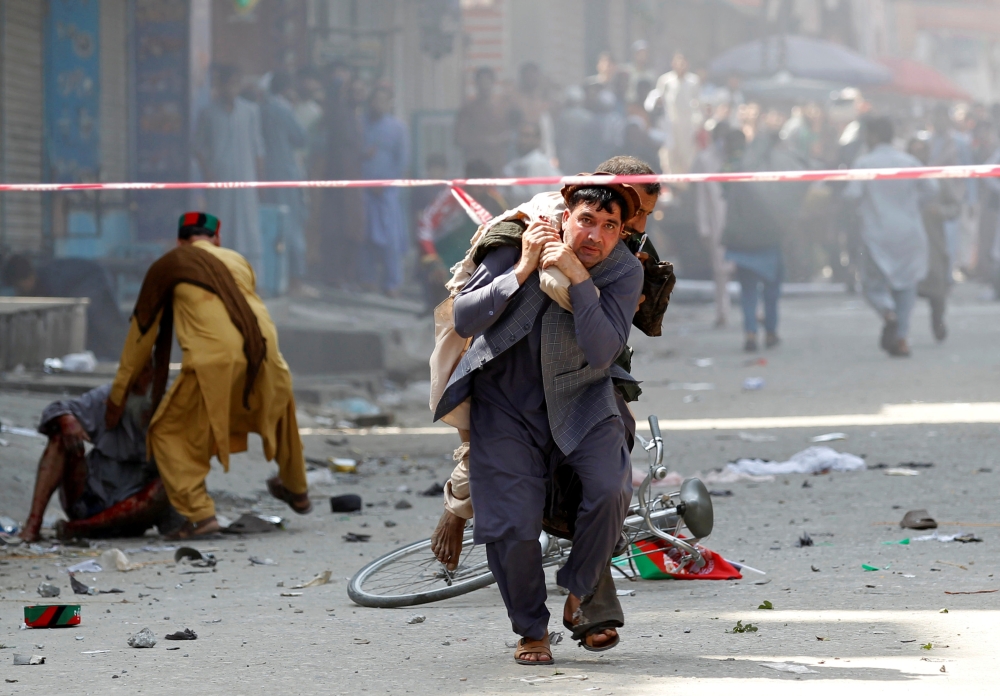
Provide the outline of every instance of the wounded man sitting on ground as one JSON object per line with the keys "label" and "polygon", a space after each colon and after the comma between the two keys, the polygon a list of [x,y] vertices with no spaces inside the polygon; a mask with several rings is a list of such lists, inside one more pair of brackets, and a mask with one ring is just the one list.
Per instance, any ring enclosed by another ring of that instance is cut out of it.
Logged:
{"label": "wounded man sitting on ground", "polygon": [[[170,506],[154,462],[147,459],[146,432],[151,413],[151,402],[148,394],[153,369],[148,365],[133,386],[126,402],[123,417],[113,429],[105,426],[106,403],[112,384],[96,388],[75,399],[54,401],[43,412],[38,430],[50,439],[39,464],[31,510],[21,534],[23,540],[30,542],[39,540],[43,516],[53,493],[59,488],[62,506],[70,521],[60,520],[55,530],[59,539],[140,536],[154,524],[162,534],[170,533],[185,521]],[[85,442],[94,445],[85,455]]]}

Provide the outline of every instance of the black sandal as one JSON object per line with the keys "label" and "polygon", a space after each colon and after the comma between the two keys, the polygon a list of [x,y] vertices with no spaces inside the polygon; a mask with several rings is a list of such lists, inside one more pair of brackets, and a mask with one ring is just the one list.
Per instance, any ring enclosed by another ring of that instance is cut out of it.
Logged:
{"label": "black sandal", "polygon": [[295,494],[291,493],[284,485],[278,476],[274,476],[266,481],[269,493],[275,498],[288,504],[291,509],[298,514],[303,515],[308,514],[312,509],[312,503],[307,493]]}

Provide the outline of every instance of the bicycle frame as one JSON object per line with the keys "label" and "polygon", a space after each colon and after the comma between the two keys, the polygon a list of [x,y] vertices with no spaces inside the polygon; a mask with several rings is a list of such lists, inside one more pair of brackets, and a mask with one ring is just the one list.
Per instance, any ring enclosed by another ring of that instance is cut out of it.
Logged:
{"label": "bicycle frame", "polygon": [[[669,472],[662,464],[664,454],[663,443],[656,417],[652,415],[649,419],[653,436],[649,441],[636,433],[636,439],[646,452],[650,453],[649,472],[638,490],[638,505],[631,506],[623,525],[623,534],[629,542],[630,549],[633,542],[654,537],[661,539],[682,553],[678,566],[682,569],[689,565],[697,570],[705,566],[705,559],[694,543],[697,539],[685,540],[676,536],[685,521],[674,499],[680,492],[674,492],[651,499],[649,491],[653,480],[663,480]],[[573,545],[571,541],[554,537],[543,531],[539,539],[544,557],[561,556]],[[646,552],[631,552],[618,558],[628,560],[659,551]],[[667,533],[660,528],[664,522],[673,527],[673,533]]]}

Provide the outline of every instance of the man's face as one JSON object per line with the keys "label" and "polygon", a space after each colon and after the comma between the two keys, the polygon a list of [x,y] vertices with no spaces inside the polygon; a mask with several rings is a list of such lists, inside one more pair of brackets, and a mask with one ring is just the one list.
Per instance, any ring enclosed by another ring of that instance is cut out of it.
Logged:
{"label": "man's face", "polygon": [[563,220],[563,241],[571,247],[585,268],[592,268],[609,256],[619,240],[623,227],[620,208],[615,202],[610,206],[611,212],[597,209],[596,205],[584,201],[571,210],[565,210]]}
{"label": "man's face", "polygon": [[625,232],[632,234],[644,234],[649,216],[654,213],[658,198],[656,195],[648,193],[643,185],[634,187],[640,199],[640,208],[637,212],[625,225]]}
{"label": "man's face", "polygon": [[689,65],[687,59],[681,54],[676,54],[672,61],[672,68],[679,76],[683,76],[689,71]]}

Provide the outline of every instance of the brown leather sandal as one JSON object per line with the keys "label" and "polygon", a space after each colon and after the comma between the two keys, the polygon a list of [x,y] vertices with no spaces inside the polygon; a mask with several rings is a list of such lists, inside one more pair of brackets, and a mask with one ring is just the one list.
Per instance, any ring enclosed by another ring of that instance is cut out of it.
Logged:
{"label": "brown leather sandal", "polygon": [[312,503],[307,493],[295,494],[289,491],[283,484],[278,476],[274,476],[266,481],[269,493],[275,498],[280,500],[288,504],[294,512],[301,515],[308,514],[312,509]]}
{"label": "brown leather sandal", "polygon": [[175,532],[164,537],[165,540],[172,541],[182,540],[191,538],[211,535],[220,533],[222,529],[214,515],[197,523],[187,521]]}
{"label": "brown leather sandal", "polygon": [[[517,644],[514,655],[515,662],[520,665],[533,666],[550,666],[554,664],[552,656],[549,633],[542,640],[534,640],[526,638],[522,638]],[[527,655],[538,655],[547,656],[548,660],[527,660],[523,657]]]}

